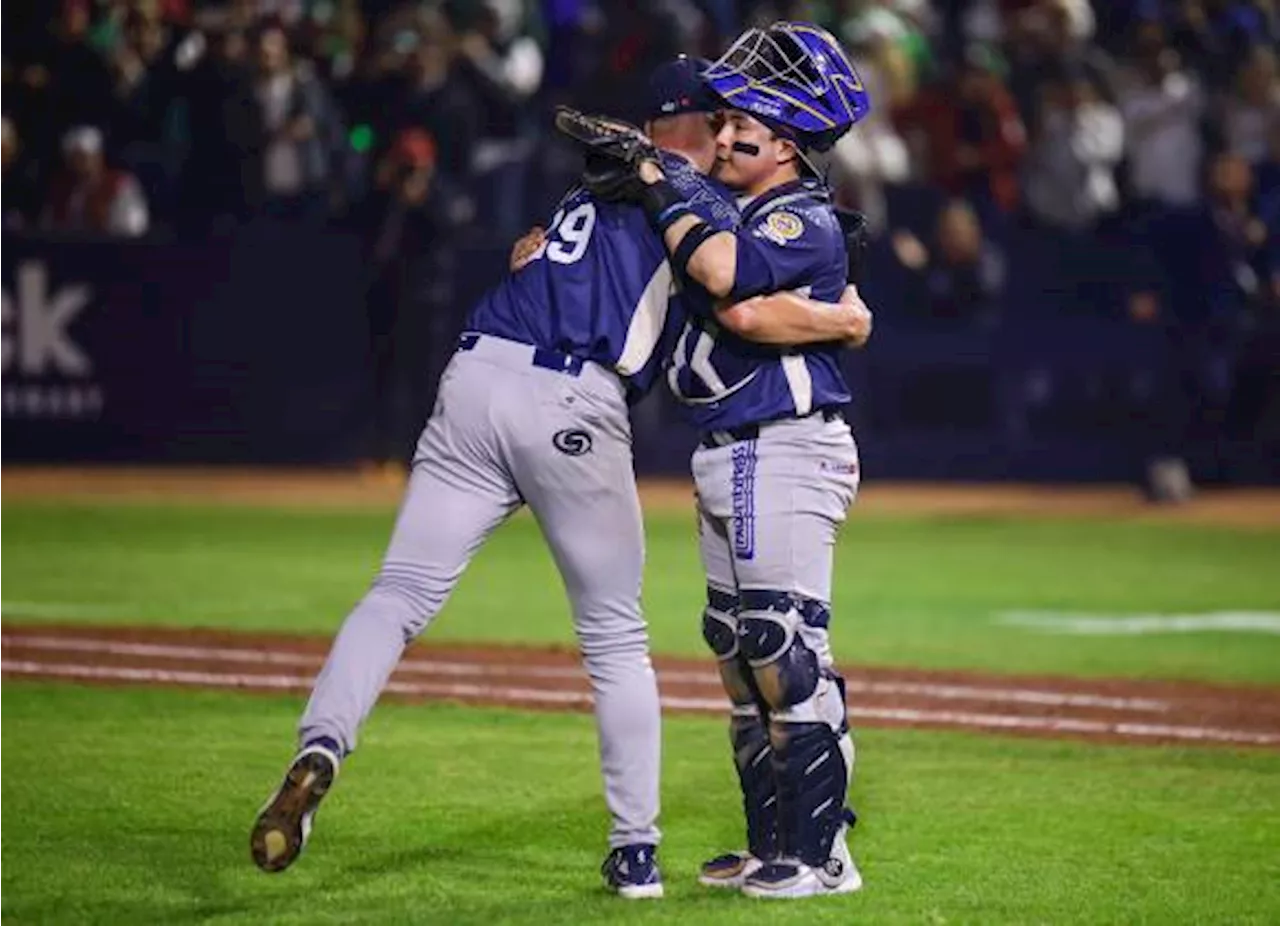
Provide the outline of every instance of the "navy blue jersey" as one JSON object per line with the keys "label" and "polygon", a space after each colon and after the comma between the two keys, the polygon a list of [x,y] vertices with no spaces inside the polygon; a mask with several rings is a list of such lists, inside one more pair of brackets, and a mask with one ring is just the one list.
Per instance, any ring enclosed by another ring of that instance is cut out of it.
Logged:
{"label": "navy blue jersey", "polygon": [[[703,430],[722,430],[775,419],[807,415],[815,409],[847,403],[851,398],[840,367],[841,344],[822,344],[783,349],[752,344],[718,327],[713,312],[696,310],[697,300],[689,300],[689,319],[680,335],[668,373],[668,384],[696,426]],[[819,180],[803,179],[780,186],[755,199],[744,210],[737,236],[737,267],[732,301],[772,292],[793,290],[821,301],[837,303],[847,282],[847,257],[843,234],[826,188]]]}
{"label": "navy blue jersey", "polygon": [[[683,312],[670,310],[675,291],[666,250],[639,206],[602,203],[579,186],[565,195],[549,226],[546,242],[530,263],[485,295],[472,312],[466,329],[525,343],[590,360],[615,370],[626,380],[633,399],[647,391],[658,376],[683,324]],[[737,227],[737,208],[724,186],[699,174],[687,160],[664,152],[661,165],[668,178],[701,217],[719,230]]]}

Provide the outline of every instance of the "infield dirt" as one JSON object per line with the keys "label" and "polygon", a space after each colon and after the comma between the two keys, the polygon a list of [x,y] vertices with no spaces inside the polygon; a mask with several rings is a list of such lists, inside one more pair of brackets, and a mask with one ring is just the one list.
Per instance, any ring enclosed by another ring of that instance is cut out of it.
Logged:
{"label": "infield dirt", "polygon": [[[1280,689],[1166,682],[1011,676],[846,666],[851,722],[856,726],[901,726],[974,730],[1103,741],[1280,748]],[[213,631],[5,623],[3,636],[4,678],[54,679],[93,684],[146,684],[300,694],[308,691],[330,642],[326,638]],[[148,503],[199,503],[315,507],[390,507],[399,502],[403,473],[238,468],[5,467],[2,482],[6,499]],[[1255,528],[1280,526],[1280,490],[1207,491],[1183,506],[1150,506],[1131,488],[897,484],[865,484],[853,514],[988,517],[1061,517],[1219,524]],[[563,650],[415,644],[391,681],[386,697],[404,700],[438,699],[545,709],[590,709],[590,688],[574,653]],[[723,715],[724,699],[712,661],[661,658],[655,661],[665,710]],[[649,508],[687,510],[692,504],[692,487],[687,481],[645,482],[641,495]]]}
{"label": "infield dirt", "polygon": [[[852,725],[957,729],[1131,743],[1252,746],[1280,749],[1280,692],[1274,689],[1127,680],[1080,680],[1058,677],[994,676],[971,673],[910,671],[845,665]],[[3,674],[6,679],[42,679],[106,685],[141,684],[299,694],[308,692],[330,642],[326,638],[195,630],[7,624],[3,633]],[[589,710],[591,689],[574,653],[565,650],[416,644],[410,648],[387,689],[387,698],[409,701],[439,700],[540,709]],[[712,661],[660,658],[655,663],[665,711],[724,715],[726,706]]]}

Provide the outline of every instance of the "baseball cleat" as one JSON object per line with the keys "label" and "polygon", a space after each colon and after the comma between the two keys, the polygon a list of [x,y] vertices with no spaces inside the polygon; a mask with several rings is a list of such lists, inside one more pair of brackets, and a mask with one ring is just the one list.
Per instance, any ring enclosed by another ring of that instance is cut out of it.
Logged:
{"label": "baseball cleat", "polygon": [[280,786],[260,811],[251,834],[251,851],[254,862],[263,872],[279,872],[291,865],[301,852],[307,841],[318,805],[331,786],[338,771],[339,760],[336,754],[325,746],[312,744],[302,749],[292,762]]}
{"label": "baseball cleat", "polygon": [[613,849],[602,865],[601,871],[607,888],[625,899],[651,899],[662,898],[664,894],[662,879],[656,862],[654,845],[634,844]]}
{"label": "baseball cleat", "polygon": [[853,893],[863,886],[862,878],[850,854],[846,839],[847,826],[842,826],[832,846],[830,857],[820,866],[810,866],[795,860],[784,859],[764,864],[742,882],[743,895],[758,898],[794,899],[807,897]]}
{"label": "baseball cleat", "polygon": [[716,857],[702,864],[697,882],[707,887],[741,888],[745,880],[761,868],[764,862],[747,852],[731,852]]}

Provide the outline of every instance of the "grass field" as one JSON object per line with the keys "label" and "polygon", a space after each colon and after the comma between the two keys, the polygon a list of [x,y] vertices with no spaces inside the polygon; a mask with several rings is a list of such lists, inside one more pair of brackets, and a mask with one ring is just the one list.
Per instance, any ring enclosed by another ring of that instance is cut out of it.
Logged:
{"label": "grass field", "polygon": [[[834,645],[838,658],[865,664],[1280,683],[1280,637],[1221,633],[1133,637],[1061,637],[1033,633],[995,621],[1000,612],[1025,609],[1120,613],[1280,610],[1280,531],[1237,531],[1221,527],[1044,520],[853,516],[837,551]],[[4,614],[16,618],[332,632],[366,587],[375,570],[390,529],[391,512],[266,510],[238,507],[5,504]],[[572,633],[561,584],[532,519],[520,516],[505,527],[480,554],[431,632],[434,639],[570,644]],[[682,511],[649,516],[645,604],[656,650],[701,655],[705,652],[698,627],[703,585],[689,515]]]}
{"label": "grass field", "polygon": [[[622,905],[597,886],[604,831],[593,723],[588,716],[429,705],[381,705],[324,809],[308,854],[284,876],[264,877],[248,862],[247,826],[287,760],[301,698],[75,686],[6,680],[3,687],[3,917],[14,923],[567,922],[757,923],[763,915],[742,897],[709,895],[691,882],[698,860],[738,843],[733,776],[720,721],[676,716],[665,721],[663,812],[668,900],[656,905]],[[767,921],[783,923],[1280,923],[1280,753],[1262,750],[1139,748],[958,733],[867,729],[859,731],[859,774],[852,797],[863,818],[853,844],[868,886],[854,897],[769,908]],[[1145,523],[920,515],[859,517],[855,511],[838,549],[835,650],[842,663],[1054,674],[1192,679],[1280,686],[1280,634],[1221,632],[1059,637],[1001,623],[1000,613],[1023,610],[1127,614],[1280,611],[1280,531]],[[370,580],[391,524],[389,510],[308,511],[248,507],[4,501],[3,609],[6,620],[246,628],[330,633]],[[529,519],[512,522],[480,556],[431,634],[436,639],[568,644],[572,638],[559,581]],[[658,651],[702,655],[696,621],[701,584],[688,514],[651,514],[646,605]]]}
{"label": "grass field", "polygon": [[[664,850],[669,896],[661,905],[624,905],[600,891],[595,873],[603,837],[592,725],[586,716],[385,705],[373,716],[363,744],[318,818],[317,834],[304,859],[283,876],[265,878],[247,860],[247,826],[286,757],[297,700],[145,691],[102,691],[25,684],[5,690],[3,803],[8,824],[3,842],[5,920],[17,923],[303,923],[322,922],[547,923],[675,922],[713,924],[754,921],[750,900],[698,890],[691,875],[709,848],[735,844],[733,783],[720,722],[675,717],[665,726]],[[1280,885],[1274,877],[1276,820],[1280,818],[1280,755],[1120,748],[906,731],[868,731],[860,736],[862,773],[855,790],[865,821],[855,842],[868,887],[856,897],[770,907],[770,923],[1273,923],[1280,906]]]}

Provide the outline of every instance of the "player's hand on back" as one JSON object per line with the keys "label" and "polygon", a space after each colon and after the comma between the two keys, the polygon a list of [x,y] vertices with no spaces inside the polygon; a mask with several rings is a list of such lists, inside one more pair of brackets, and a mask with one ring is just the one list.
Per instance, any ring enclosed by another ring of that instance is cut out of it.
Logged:
{"label": "player's hand on back", "polygon": [[867,343],[872,333],[873,323],[873,314],[858,293],[857,287],[853,285],[848,285],[843,292],[840,301],[840,305],[848,307],[853,312],[851,335],[844,342],[845,346],[852,349],[862,348]]}
{"label": "player's hand on back", "polygon": [[512,273],[519,271],[530,262],[546,240],[545,230],[540,226],[535,226],[514,242],[510,257],[509,266]]}

